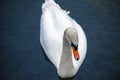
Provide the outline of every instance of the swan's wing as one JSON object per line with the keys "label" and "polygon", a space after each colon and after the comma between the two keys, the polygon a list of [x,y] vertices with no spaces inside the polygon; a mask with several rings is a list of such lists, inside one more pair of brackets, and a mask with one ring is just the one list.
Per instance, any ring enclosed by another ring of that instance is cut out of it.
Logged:
{"label": "swan's wing", "polygon": [[55,66],[58,65],[57,60],[58,62],[57,58],[58,59],[57,57],[59,56],[58,51],[59,51],[58,47],[57,43],[58,45],[58,40],[56,39],[58,39],[55,29],[54,30],[53,20],[50,13],[48,13],[50,12],[46,10],[42,15],[41,18],[41,22],[40,27],[41,25],[40,30],[40,38],[41,44],[47,56]]}
{"label": "swan's wing", "polygon": [[59,68],[59,65],[62,52],[62,46],[63,36],[64,30],[68,27],[72,27],[72,25],[71,20],[67,14],[69,13],[67,12],[66,11],[61,9],[59,5],[54,2],[47,2],[43,4],[42,7],[42,12],[40,28],[40,38],[41,44],[46,54],[53,64],[58,68]]}

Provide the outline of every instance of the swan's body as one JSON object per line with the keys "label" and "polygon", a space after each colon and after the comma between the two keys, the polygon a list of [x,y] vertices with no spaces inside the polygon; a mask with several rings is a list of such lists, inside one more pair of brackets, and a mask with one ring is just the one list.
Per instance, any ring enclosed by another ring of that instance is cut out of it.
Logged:
{"label": "swan's body", "polygon": [[[83,61],[85,57],[86,53],[87,45],[86,38],[84,32],[79,24],[77,24],[77,22],[70,17],[69,18],[68,12],[65,11],[61,9],[59,5],[54,2],[54,0],[45,0],[45,2],[42,6],[42,13],[40,25],[40,41],[43,48],[47,56],[50,60],[55,66],[57,69],[58,75],[63,78],[71,77],[75,75]],[[73,47],[77,47],[80,58],[79,60],[76,60],[73,54],[72,47],[71,49],[71,44],[73,44]],[[78,48],[77,46],[78,44]]]}

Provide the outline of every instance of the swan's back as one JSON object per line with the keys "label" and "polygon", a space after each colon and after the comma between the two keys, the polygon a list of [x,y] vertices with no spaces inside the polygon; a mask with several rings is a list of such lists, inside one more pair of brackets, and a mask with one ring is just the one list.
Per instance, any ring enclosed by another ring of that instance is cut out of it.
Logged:
{"label": "swan's back", "polygon": [[[72,19],[68,16],[68,12],[65,12],[67,11],[61,9],[59,5],[54,2],[54,0],[46,0],[44,4],[42,6],[42,12],[40,28],[40,38],[41,44],[45,52],[48,57],[56,67],[58,69],[59,69],[59,65],[62,52],[62,48],[63,34],[66,28],[71,27],[76,27],[77,30],[79,35],[79,40],[81,40],[81,36],[84,36],[83,41],[84,42],[79,41],[79,43],[82,47],[83,44],[85,48],[86,46],[86,39],[84,33],[79,25]],[[79,64],[77,64],[80,60],[78,62],[74,62],[72,63],[76,66],[74,67],[79,67],[81,63]],[[86,53],[86,50],[84,48],[78,47],[81,48],[80,51],[81,53],[81,51],[85,53]],[[82,55],[84,58],[85,56],[85,54],[79,54]],[[79,58],[82,60],[83,60],[83,58]]]}

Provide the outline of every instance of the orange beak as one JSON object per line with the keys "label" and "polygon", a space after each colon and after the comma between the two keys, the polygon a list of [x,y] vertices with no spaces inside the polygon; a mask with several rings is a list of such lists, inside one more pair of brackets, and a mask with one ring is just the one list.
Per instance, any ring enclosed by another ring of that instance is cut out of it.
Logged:
{"label": "orange beak", "polygon": [[75,60],[77,60],[78,61],[80,57],[79,55],[78,48],[79,47],[76,48],[75,46],[71,46],[72,48],[73,53]]}

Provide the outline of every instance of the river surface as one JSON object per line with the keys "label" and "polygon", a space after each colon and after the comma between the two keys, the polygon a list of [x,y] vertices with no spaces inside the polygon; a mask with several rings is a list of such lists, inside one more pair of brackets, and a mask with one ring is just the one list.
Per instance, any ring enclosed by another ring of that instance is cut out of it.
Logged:
{"label": "river surface", "polygon": [[[59,80],[57,74],[56,69],[49,61],[45,56],[39,42],[39,34],[40,28],[39,26],[40,22],[41,10],[41,6],[44,1],[45,0],[1,0],[0,3],[0,80]],[[56,0],[56,1],[63,9],[71,11],[70,12],[70,16],[76,20],[82,27],[85,32],[87,38],[88,46],[86,58],[73,80],[120,80],[120,1],[118,0]]]}

